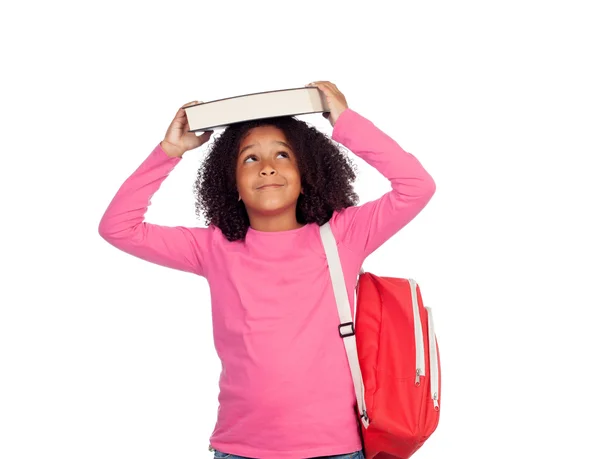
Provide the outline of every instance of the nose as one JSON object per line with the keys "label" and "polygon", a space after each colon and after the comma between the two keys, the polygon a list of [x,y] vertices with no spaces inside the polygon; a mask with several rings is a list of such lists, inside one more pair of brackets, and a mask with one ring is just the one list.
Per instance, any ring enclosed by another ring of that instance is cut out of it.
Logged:
{"label": "nose", "polygon": [[262,169],[260,172],[261,176],[271,176],[275,174],[276,174],[276,170],[269,164],[266,164]]}

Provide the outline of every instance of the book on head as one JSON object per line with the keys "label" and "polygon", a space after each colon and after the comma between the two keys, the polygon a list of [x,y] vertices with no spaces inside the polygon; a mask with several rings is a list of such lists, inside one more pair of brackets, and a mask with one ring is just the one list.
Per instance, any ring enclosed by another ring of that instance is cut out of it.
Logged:
{"label": "book on head", "polygon": [[200,103],[184,107],[189,125],[189,132],[223,129],[231,124],[257,119],[318,113],[329,112],[330,110],[325,97],[317,87],[301,87],[248,94]]}

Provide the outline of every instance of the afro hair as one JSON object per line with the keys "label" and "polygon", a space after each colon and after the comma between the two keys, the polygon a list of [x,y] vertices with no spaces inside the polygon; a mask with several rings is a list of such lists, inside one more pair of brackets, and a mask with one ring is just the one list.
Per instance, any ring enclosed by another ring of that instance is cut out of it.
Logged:
{"label": "afro hair", "polygon": [[236,184],[236,166],[241,142],[251,129],[259,126],[270,125],[282,130],[295,155],[300,173],[303,192],[299,197],[296,207],[296,216],[299,223],[315,223],[322,225],[330,219],[334,211],[349,207],[358,203],[358,197],[354,191],[352,184],[356,178],[355,167],[341,147],[316,128],[291,116],[254,120],[231,124],[218,136],[214,138],[198,171],[194,187],[196,198],[196,215],[203,214],[207,224],[217,226],[229,241],[244,240],[250,221],[243,202],[239,200]]}

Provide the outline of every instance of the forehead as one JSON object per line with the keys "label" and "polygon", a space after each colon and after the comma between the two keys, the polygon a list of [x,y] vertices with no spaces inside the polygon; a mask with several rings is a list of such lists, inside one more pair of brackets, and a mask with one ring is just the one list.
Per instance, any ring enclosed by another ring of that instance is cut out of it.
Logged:
{"label": "forehead", "polygon": [[249,130],[241,141],[240,148],[242,148],[247,145],[258,143],[262,144],[266,144],[278,141],[288,143],[284,132],[280,129],[271,125],[266,125],[253,128]]}

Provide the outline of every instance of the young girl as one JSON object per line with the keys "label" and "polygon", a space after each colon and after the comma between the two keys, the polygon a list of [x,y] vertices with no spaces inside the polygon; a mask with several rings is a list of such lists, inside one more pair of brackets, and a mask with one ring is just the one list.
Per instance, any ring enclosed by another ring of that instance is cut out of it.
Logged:
{"label": "young girl", "polygon": [[210,285],[215,347],[222,364],[218,416],[209,447],[217,458],[297,459],[322,457],[363,458],[359,424],[355,408],[356,398],[344,345],[338,332],[339,318],[318,225],[329,221],[338,246],[352,311],[354,307],[354,288],[358,272],[366,257],[413,219],[424,208],[436,190],[434,181],[416,158],[364,117],[349,108],[343,94],[329,81],[310,83],[324,93],[331,110],[327,117],[334,129],[331,137],[381,172],[390,182],[393,189],[377,199],[359,206],[351,185],[356,175],[340,148],[317,129],[291,116],[232,124],[213,142],[196,180],[197,208],[203,210],[209,227],[168,227],[143,222],[152,196],[187,151],[198,147],[210,139],[211,131],[196,137],[189,129],[183,106],[177,113],[163,139],[118,190],[99,223],[99,234],[116,248],[153,263],[205,277]]}

